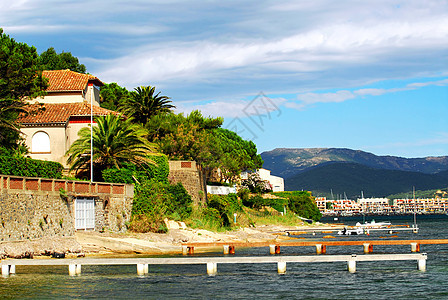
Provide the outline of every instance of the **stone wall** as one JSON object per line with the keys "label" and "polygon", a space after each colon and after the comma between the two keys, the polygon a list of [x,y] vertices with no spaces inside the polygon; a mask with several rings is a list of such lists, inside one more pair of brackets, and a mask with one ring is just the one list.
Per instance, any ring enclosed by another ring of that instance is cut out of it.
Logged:
{"label": "stone wall", "polygon": [[197,207],[206,201],[206,188],[202,174],[197,165],[195,161],[169,161],[169,170],[170,168],[168,179],[171,184],[175,184],[181,182],[187,191],[191,195],[193,202],[193,204]]}
{"label": "stone wall", "polygon": [[94,199],[95,213],[95,230],[99,231],[106,230],[117,232],[126,230],[126,222],[130,221],[133,195],[133,185],[98,183],[22,177],[0,175],[0,241],[14,241],[59,236],[72,236],[75,231],[75,202],[77,198],[85,198]]}

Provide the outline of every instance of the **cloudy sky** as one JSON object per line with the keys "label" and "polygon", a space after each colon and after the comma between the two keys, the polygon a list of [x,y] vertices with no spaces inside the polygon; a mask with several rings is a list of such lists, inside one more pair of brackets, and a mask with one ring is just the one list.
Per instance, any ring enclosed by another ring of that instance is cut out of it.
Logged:
{"label": "cloudy sky", "polygon": [[111,0],[68,1],[60,0],[0,0],[0,27],[15,40],[35,46],[40,53],[53,46],[58,52],[70,52],[86,65],[87,71],[107,83],[115,82],[131,90],[139,85],[154,85],[164,95],[171,97],[179,113],[200,109],[204,115],[225,117],[224,126],[255,142],[260,152],[276,148],[341,147],[363,150],[377,154],[413,157],[448,155],[448,0],[342,0],[251,1]]}

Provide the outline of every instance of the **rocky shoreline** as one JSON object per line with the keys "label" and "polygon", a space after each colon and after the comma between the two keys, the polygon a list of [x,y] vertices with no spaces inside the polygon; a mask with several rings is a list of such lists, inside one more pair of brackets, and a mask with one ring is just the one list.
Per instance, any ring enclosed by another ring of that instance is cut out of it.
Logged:
{"label": "rocky shoreline", "polygon": [[[303,225],[290,227],[271,225],[262,225],[251,228],[241,228],[237,230],[224,232],[213,232],[201,229],[194,229],[186,227],[175,229],[170,229],[168,233],[163,234],[151,233],[102,233],[91,231],[77,231],[73,237],[55,237],[32,240],[0,243],[0,259],[11,258],[35,258],[53,256],[57,254],[62,254],[66,257],[91,256],[130,255],[140,254],[151,255],[181,254],[181,243],[186,242],[263,242],[292,239],[284,233],[284,231],[329,227],[325,224],[317,223],[312,225]],[[212,248],[200,248],[195,252],[210,251]]]}

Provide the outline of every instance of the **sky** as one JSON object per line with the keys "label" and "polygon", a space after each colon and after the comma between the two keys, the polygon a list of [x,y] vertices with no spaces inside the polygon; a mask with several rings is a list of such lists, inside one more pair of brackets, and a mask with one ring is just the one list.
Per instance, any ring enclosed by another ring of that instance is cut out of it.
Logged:
{"label": "sky", "polygon": [[131,90],[142,85],[150,85],[172,100],[177,112],[188,113],[197,109],[205,116],[224,117],[224,127],[255,143],[260,153],[278,148],[315,148],[336,147],[367,151],[379,155],[418,157],[448,155],[448,0],[342,0],[251,1],[111,0],[14,0],[0,0],[0,28],[17,41],[35,46],[40,53],[53,46],[57,52],[71,52],[87,67],[87,71],[106,83],[115,82]]}

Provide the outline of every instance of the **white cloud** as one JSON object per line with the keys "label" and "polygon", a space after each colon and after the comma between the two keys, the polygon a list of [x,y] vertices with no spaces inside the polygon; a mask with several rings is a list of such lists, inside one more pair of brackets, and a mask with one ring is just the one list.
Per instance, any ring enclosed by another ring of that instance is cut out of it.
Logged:
{"label": "white cloud", "polygon": [[294,108],[298,110],[303,110],[306,106],[317,103],[333,103],[342,102],[353,99],[365,96],[379,96],[390,93],[394,93],[402,91],[412,90],[428,86],[448,86],[448,79],[443,79],[443,80],[423,82],[417,82],[408,84],[401,88],[392,88],[388,89],[376,88],[368,88],[360,89],[352,91],[346,90],[342,90],[330,93],[307,93],[299,94],[297,97],[298,102],[289,102],[285,105],[290,108]]}
{"label": "white cloud", "polygon": [[[364,1],[336,1],[327,0],[305,1],[248,1],[243,7],[235,1],[130,1],[112,0],[46,1],[22,1],[0,2],[0,19],[7,34],[36,35],[44,33],[51,38],[48,45],[76,53],[75,47],[92,49],[81,51],[88,70],[108,82],[117,82],[131,88],[139,85],[156,84],[171,87],[171,95],[189,97],[182,91],[187,87],[207,99],[228,93],[228,86],[232,86],[232,96],[254,94],[261,90],[267,93],[296,93],[300,90],[311,90],[365,85],[374,81],[411,77],[433,76],[443,71],[440,54],[446,53],[448,36],[448,5],[445,1],[428,0],[423,4],[420,0],[402,2],[386,0]],[[60,36],[70,36],[73,49],[56,47]],[[325,101],[341,101],[350,94],[327,95]],[[201,87],[205,84],[212,86],[206,94]],[[373,91],[358,91],[356,96]],[[104,56],[99,51],[108,52]]]}

